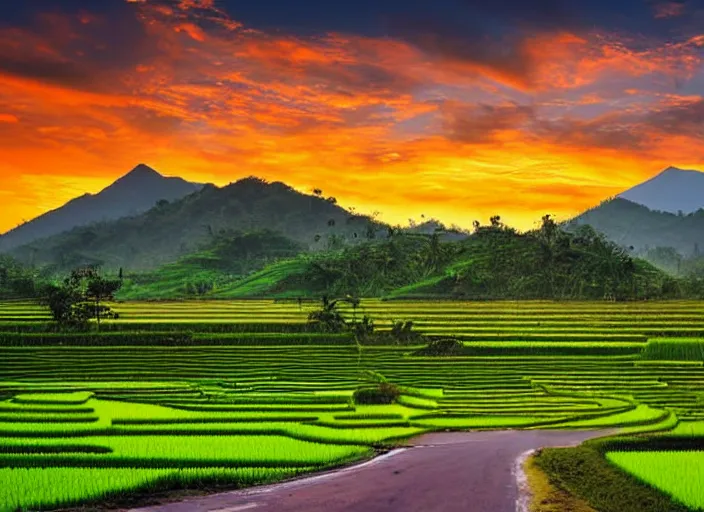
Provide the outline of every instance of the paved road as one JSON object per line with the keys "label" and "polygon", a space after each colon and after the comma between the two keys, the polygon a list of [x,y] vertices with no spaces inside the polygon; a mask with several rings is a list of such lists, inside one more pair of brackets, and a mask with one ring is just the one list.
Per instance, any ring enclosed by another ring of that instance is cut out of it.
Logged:
{"label": "paved road", "polygon": [[341,470],[280,484],[189,499],[182,502],[132,510],[142,512],[354,512],[515,512],[518,490],[513,469],[517,458],[527,451],[541,447],[576,445],[589,438],[604,435],[604,431],[495,431],[491,432],[439,433],[424,435],[413,440],[409,448],[397,450],[366,463]]}

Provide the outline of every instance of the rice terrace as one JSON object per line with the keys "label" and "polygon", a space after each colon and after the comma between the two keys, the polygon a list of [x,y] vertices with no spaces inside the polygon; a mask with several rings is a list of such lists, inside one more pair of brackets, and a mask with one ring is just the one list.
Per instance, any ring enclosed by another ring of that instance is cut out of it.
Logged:
{"label": "rice terrace", "polygon": [[0,512],[704,512],[704,0],[9,0],[0,2]]}
{"label": "rice terrace", "polygon": [[[0,511],[44,510],[106,504],[143,504],[145,496],[181,489],[230,489],[275,482],[364,460],[430,432],[500,429],[547,430],[605,430],[606,434],[575,448],[548,448],[537,453],[530,463],[598,510],[704,510],[704,367],[704,303],[687,301],[621,303],[524,301],[472,302],[428,301],[362,301],[337,305],[344,320],[359,327],[361,315],[375,319],[378,336],[388,342],[364,344],[353,331],[328,332],[309,318],[320,307],[316,301],[266,300],[113,303],[118,319],[103,320],[99,333],[49,333],[50,312],[34,302],[8,301],[0,303],[1,356],[0,405]],[[413,321],[409,332],[420,338],[399,343],[398,320]]]}

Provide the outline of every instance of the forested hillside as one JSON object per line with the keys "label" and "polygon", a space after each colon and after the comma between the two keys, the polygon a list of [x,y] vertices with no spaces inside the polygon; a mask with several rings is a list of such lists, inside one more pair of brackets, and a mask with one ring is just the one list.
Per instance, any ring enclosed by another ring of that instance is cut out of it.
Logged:
{"label": "forested hillside", "polygon": [[689,214],[676,214],[649,210],[645,207],[622,198],[615,198],[585,212],[565,224],[565,230],[574,230],[577,226],[588,224],[611,240],[636,254],[642,254],[657,247],[671,247],[683,256],[687,257],[698,253],[700,247],[704,248],[704,210],[699,210]]}
{"label": "forested hillside", "polygon": [[39,273],[35,270],[27,268],[12,258],[8,256],[0,254],[0,299],[26,298],[35,296],[38,286]]}
{"label": "forested hillside", "polygon": [[207,185],[197,192],[177,201],[169,202],[164,201],[144,214],[80,228],[18,248],[12,254],[25,263],[38,266],[49,266],[59,271],[65,271],[80,265],[99,265],[112,271],[122,268],[130,272],[151,270],[179,259],[215,242],[222,234],[237,231],[247,232],[269,229],[280,233],[310,250],[322,250],[373,238],[384,233],[387,227],[367,217],[352,214],[336,204],[335,198],[325,198],[320,191],[313,195],[303,194],[280,182],[269,183],[251,176],[223,188]]}
{"label": "forested hillside", "polygon": [[121,298],[158,298],[199,296],[213,298],[259,297],[318,297],[324,294],[395,298],[429,297],[479,299],[592,299],[622,300],[676,297],[690,292],[682,283],[643,261],[631,257],[621,248],[587,226],[579,228],[575,234],[562,231],[550,217],[545,216],[541,229],[522,234],[502,224],[497,216],[489,226],[479,226],[475,233],[463,240],[443,242],[440,233],[430,235],[393,231],[390,237],[320,253],[302,253],[293,258],[278,257],[259,271],[251,271],[239,278],[215,269],[199,275],[205,280],[197,290],[183,285],[177,276],[185,275],[192,259],[186,259],[151,274],[151,279],[136,275],[123,290]]}

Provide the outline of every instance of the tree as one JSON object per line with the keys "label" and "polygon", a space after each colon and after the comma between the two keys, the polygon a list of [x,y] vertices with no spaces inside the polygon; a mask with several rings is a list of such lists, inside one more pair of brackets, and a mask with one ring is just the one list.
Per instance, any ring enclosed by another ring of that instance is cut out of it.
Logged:
{"label": "tree", "polygon": [[321,300],[322,302],[320,310],[309,313],[308,320],[309,324],[320,326],[321,329],[328,332],[341,332],[344,328],[346,324],[345,320],[337,309],[337,307],[339,300],[329,300],[328,296],[324,295]]}
{"label": "tree", "polygon": [[99,331],[101,315],[110,314],[110,308],[105,306],[101,306],[101,302],[113,299],[116,292],[117,292],[123,283],[119,280],[112,280],[106,279],[96,274],[89,279],[85,294],[86,299],[93,301],[95,306],[95,318]]}
{"label": "tree", "polygon": [[356,311],[359,306],[361,302],[360,298],[356,296],[353,296],[348,294],[345,299],[352,307],[353,309],[353,323],[356,323]]}
{"label": "tree", "polygon": [[81,295],[78,289],[66,282],[62,285],[48,284],[43,288],[41,302],[50,308],[52,315],[54,321],[62,327],[83,327],[88,320],[87,311],[83,308],[77,307],[81,299]]}
{"label": "tree", "polygon": [[24,266],[17,261],[10,257],[5,255],[0,255],[0,298],[29,298],[36,297],[38,289],[37,282],[39,276],[36,270]]}
{"label": "tree", "polygon": [[95,319],[99,327],[101,318],[110,317],[116,317],[109,307],[101,304],[103,301],[111,299],[123,283],[119,280],[111,280],[101,277],[96,267],[82,267],[75,270],[59,284],[48,284],[42,291],[42,302],[50,308],[54,320],[62,327],[85,327],[91,318]]}

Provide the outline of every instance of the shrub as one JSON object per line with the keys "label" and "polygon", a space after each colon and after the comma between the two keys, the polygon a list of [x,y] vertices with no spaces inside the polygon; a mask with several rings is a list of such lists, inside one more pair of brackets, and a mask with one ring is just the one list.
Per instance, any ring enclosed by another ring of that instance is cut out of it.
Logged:
{"label": "shrub", "polygon": [[449,338],[432,341],[424,348],[416,352],[415,355],[434,356],[449,356],[462,355],[463,349],[463,343],[457,339]]}
{"label": "shrub", "polygon": [[356,390],[353,395],[354,403],[362,405],[382,405],[394,403],[400,395],[400,391],[397,386],[389,383],[381,383],[375,387],[365,387]]}

